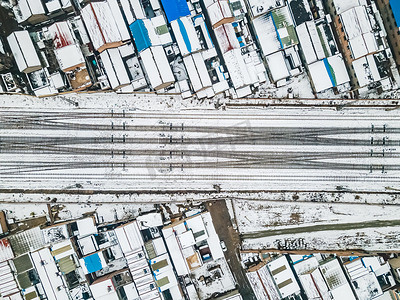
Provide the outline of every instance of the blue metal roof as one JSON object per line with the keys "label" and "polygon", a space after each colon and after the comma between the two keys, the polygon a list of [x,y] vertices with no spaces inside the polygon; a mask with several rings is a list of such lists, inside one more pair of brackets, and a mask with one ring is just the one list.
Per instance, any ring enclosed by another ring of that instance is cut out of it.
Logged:
{"label": "blue metal roof", "polygon": [[184,41],[187,49],[190,54],[192,51],[192,47],[189,38],[188,34],[184,25],[180,18],[177,20],[179,27],[180,31]]}
{"label": "blue metal roof", "polygon": [[100,258],[98,253],[96,253],[89,256],[83,258],[85,263],[85,265],[89,273],[92,273],[102,269],[102,266]]}
{"label": "blue metal roof", "polygon": [[397,27],[400,27],[400,0],[390,0],[389,2],[397,25]]}
{"label": "blue metal roof", "polygon": [[129,26],[129,28],[132,34],[138,52],[140,52],[152,46],[150,38],[149,39],[148,31],[145,25],[143,20],[139,19],[140,20],[137,20]]}
{"label": "blue metal roof", "polygon": [[186,0],[161,0],[164,10],[168,20],[168,22],[171,22],[181,17],[190,15],[190,11],[188,6]]}

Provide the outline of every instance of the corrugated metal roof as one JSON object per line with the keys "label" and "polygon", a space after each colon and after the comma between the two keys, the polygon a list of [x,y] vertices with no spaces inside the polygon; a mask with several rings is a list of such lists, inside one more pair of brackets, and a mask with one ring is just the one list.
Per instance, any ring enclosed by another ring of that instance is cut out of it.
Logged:
{"label": "corrugated metal roof", "polygon": [[187,3],[186,0],[161,0],[164,10],[168,20],[168,22],[171,22],[181,17],[190,15],[190,11]]}
{"label": "corrugated metal roof", "polygon": [[0,240],[0,262],[3,262],[8,260],[14,258],[14,255],[10,244],[8,239],[5,238]]}
{"label": "corrugated metal roof", "polygon": [[149,35],[148,31],[145,25],[143,20],[139,19],[140,20],[137,20],[129,26],[131,32],[138,52],[140,52],[145,49],[149,48],[152,44]]}
{"label": "corrugated metal roof", "polygon": [[394,15],[397,26],[400,27],[400,0],[390,0],[389,2],[392,9],[393,15]]}

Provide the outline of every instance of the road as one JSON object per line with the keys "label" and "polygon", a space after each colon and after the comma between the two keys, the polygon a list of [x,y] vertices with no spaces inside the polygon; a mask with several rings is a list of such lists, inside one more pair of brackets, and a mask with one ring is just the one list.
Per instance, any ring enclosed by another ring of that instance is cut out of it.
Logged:
{"label": "road", "polygon": [[0,112],[0,190],[25,189],[70,189],[73,185],[82,190],[146,191],[169,191],[180,190],[261,191],[278,190],[312,191],[317,185],[319,190],[334,191],[340,190],[385,192],[387,186],[396,188],[400,179],[400,116],[394,112],[388,112],[383,110],[357,109],[340,112],[324,108],[312,110],[292,109],[256,110],[167,112],[107,111],[80,109],[58,110],[16,110],[3,108]]}
{"label": "road", "polygon": [[225,201],[211,201],[206,203],[206,206],[212,217],[215,228],[220,239],[225,242],[227,249],[225,256],[238,284],[239,291],[243,298],[243,299],[250,300],[256,299],[254,293],[248,280],[245,272],[241,265],[239,257],[239,252],[241,245],[241,241],[238,232],[233,228],[229,213]]}

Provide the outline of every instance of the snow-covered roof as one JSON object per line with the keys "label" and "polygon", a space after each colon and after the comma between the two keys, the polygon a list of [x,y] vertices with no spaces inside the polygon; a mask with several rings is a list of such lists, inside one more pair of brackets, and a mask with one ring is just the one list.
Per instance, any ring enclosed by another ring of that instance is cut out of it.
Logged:
{"label": "snow-covered roof", "polygon": [[33,43],[27,30],[22,31],[16,31],[9,35],[7,39],[15,60],[17,64],[19,71],[26,73],[36,71],[41,69],[41,64]]}
{"label": "snow-covered roof", "polygon": [[21,296],[19,287],[18,286],[14,276],[15,272],[11,269],[9,264],[5,261],[6,262],[0,262],[0,288],[2,299],[7,300],[23,300],[22,296]]}
{"label": "snow-covered roof", "polygon": [[229,23],[233,21],[234,19],[230,6],[227,0],[215,0],[217,1],[213,3],[207,7],[208,16],[209,16],[211,24],[213,27],[217,27],[224,22],[221,22],[224,20]]}
{"label": "snow-covered roof", "polygon": [[340,15],[345,32],[346,32],[352,54],[354,59],[358,58],[378,50],[377,42],[374,34],[372,31],[372,27],[365,6],[357,6],[346,11]]}
{"label": "snow-covered roof", "polygon": [[144,10],[142,6],[141,1],[137,0],[120,0],[121,4],[121,7],[127,19],[128,24],[131,25],[135,20],[140,19],[146,19],[146,16]]}
{"label": "snow-covered roof", "polygon": [[49,248],[45,248],[38,251],[31,253],[32,261],[39,276],[42,285],[46,295],[48,299],[69,299],[68,293],[65,287],[65,284],[63,280],[63,277],[58,275],[59,273],[57,266],[53,257],[50,252]]}
{"label": "snow-covered roof", "polygon": [[82,219],[76,221],[77,226],[78,230],[78,236],[81,237],[88,236],[86,235],[96,234],[98,231],[93,217],[90,217]]}
{"label": "snow-covered roof", "polygon": [[220,244],[220,240],[215,230],[214,224],[213,224],[211,215],[208,211],[200,216],[202,217],[207,233],[208,233],[208,237],[207,242],[210,249],[211,254],[214,260],[216,260],[220,258],[224,258],[224,254]]}
{"label": "snow-covered roof", "polygon": [[186,248],[195,245],[195,242],[196,244],[193,234],[194,233],[190,230],[189,230],[185,232],[179,235],[178,234],[178,239],[182,248]]}
{"label": "snow-covered roof", "polygon": [[79,45],[75,44],[74,44],[63,47],[54,50],[56,57],[62,71],[67,72],[79,67],[84,67],[85,65],[85,61]]}
{"label": "snow-covered roof", "polygon": [[283,0],[277,0],[279,1],[273,0],[248,0],[248,2],[252,16],[255,17],[259,16],[275,8],[280,7],[285,5],[285,1]]}
{"label": "snow-covered roof", "polygon": [[191,53],[201,50],[201,46],[195,29],[192,20],[190,16],[186,16],[175,20],[171,22],[171,26],[174,33],[175,38],[178,44],[181,53],[183,57]]}
{"label": "snow-covered roof", "polygon": [[246,275],[253,290],[257,299],[259,300],[272,299],[279,299],[281,298],[278,291],[273,279],[266,265],[255,271],[250,272],[246,273]]}
{"label": "snow-covered roof", "polygon": [[310,64],[318,60],[325,58],[325,53],[314,21],[307,21],[296,27],[296,29],[301,48],[305,58],[307,64]]}
{"label": "snow-covered roof", "polygon": [[357,6],[363,5],[367,5],[367,1],[365,0],[351,0],[353,1],[345,0],[333,0],[334,5],[336,9],[337,14],[340,14],[348,10]]}
{"label": "snow-covered roof", "polygon": [[112,279],[107,279],[90,285],[90,289],[93,297],[97,300],[97,299],[104,300],[118,300],[119,298],[113,283]]}
{"label": "snow-covered roof", "polygon": [[139,229],[138,225],[136,221],[133,221],[133,222],[123,225],[119,227],[114,230],[119,242],[121,248],[124,254],[129,253],[136,250],[141,249],[144,244],[144,242]]}
{"label": "snow-covered roof", "polygon": [[266,56],[272,53],[279,51],[281,49],[281,45],[278,38],[275,27],[273,19],[271,14],[265,14],[253,20],[253,24],[256,34],[256,36],[260,44],[262,52]]}
{"label": "snow-covered roof", "polygon": [[69,26],[67,22],[65,21],[61,21],[63,22],[57,22],[48,27],[48,32],[50,36],[53,40],[54,46],[56,49],[68,46],[76,43],[75,42],[73,35]]}
{"label": "snow-covered roof", "polygon": [[141,52],[140,55],[145,69],[151,85],[155,90],[166,87],[173,83],[175,80],[170,66],[164,50],[162,46],[154,46],[156,47],[151,47]]}
{"label": "snow-covered roof", "polygon": [[234,49],[230,51],[223,54],[224,60],[232,82],[235,89],[251,84],[251,78],[248,70],[243,58],[241,54],[241,49]]}
{"label": "snow-covered roof", "polygon": [[0,240],[0,263],[8,260],[14,258],[14,255],[10,244],[8,239],[4,238]]}
{"label": "snow-covered roof", "polygon": [[121,56],[120,52],[118,48],[112,48],[110,49],[106,49],[100,53],[100,57],[104,67],[105,72],[110,83],[112,89],[117,89],[123,86],[130,85],[130,79],[128,73]]}
{"label": "snow-covered roof", "polygon": [[280,51],[266,56],[266,61],[273,80],[275,82],[280,81],[278,80],[284,79],[290,76],[290,74],[287,68],[285,60],[282,52]]}
{"label": "snow-covered roof", "polygon": [[163,235],[165,240],[172,260],[176,271],[178,275],[179,276],[186,275],[190,273],[187,265],[182,253],[176,237],[174,231],[172,227],[170,227],[162,229]]}
{"label": "snow-covered roof", "polygon": [[279,291],[283,298],[291,295],[300,292],[300,288],[290,267],[287,258],[284,256],[282,256],[270,262],[267,265],[274,279],[274,281],[279,290]]}
{"label": "snow-covered roof", "polygon": [[340,300],[344,299],[349,300],[356,300],[356,299],[352,290],[349,284],[346,284],[331,290],[331,295],[333,299],[334,300]]}
{"label": "snow-covered roof", "polygon": [[148,213],[137,217],[137,223],[139,227],[140,231],[141,230],[147,229],[153,227],[158,227],[163,225],[162,215],[159,213],[153,212],[155,213]]}
{"label": "snow-covered roof", "polygon": [[223,54],[233,49],[239,49],[240,45],[235,32],[234,28],[232,24],[224,24],[214,29],[214,32],[220,48]]}
{"label": "snow-covered roof", "polygon": [[352,62],[353,67],[360,87],[366,86],[367,85],[373,82],[378,81],[382,79],[378,70],[376,62],[373,54],[372,54],[365,57],[362,57]]}
{"label": "snow-covered roof", "polygon": [[195,237],[196,243],[203,240],[208,238],[208,236],[203,220],[201,215],[198,215],[193,217],[186,220],[186,225],[188,229],[190,229],[193,233]]}
{"label": "snow-covered roof", "polygon": [[37,15],[41,15],[45,14],[45,10],[43,4],[41,0],[19,0],[16,6],[17,9],[14,9],[15,14],[16,18],[19,23],[23,22],[27,20],[32,16]]}
{"label": "snow-covered roof", "polygon": [[91,2],[81,10],[81,14],[94,47],[94,48],[100,52],[107,48],[118,46],[121,44],[121,41],[129,40],[130,36],[126,25],[116,0],[109,0],[106,2]]}
{"label": "snow-covered roof", "polygon": [[194,53],[190,55],[183,58],[183,61],[194,91],[196,92],[203,89],[211,86],[212,84],[211,80],[208,74],[207,68],[203,59],[201,53]]}
{"label": "snow-covered roof", "polygon": [[311,64],[308,66],[312,81],[313,81],[316,92],[320,92],[325,90],[329,88],[338,86],[347,82],[350,80],[341,54],[337,54],[337,55],[329,57]]}
{"label": "snow-covered roof", "polygon": [[329,294],[329,290],[319,269],[315,269],[315,270],[309,273],[301,275],[299,275],[299,278],[302,286],[308,298],[311,299],[332,300],[331,299]]}

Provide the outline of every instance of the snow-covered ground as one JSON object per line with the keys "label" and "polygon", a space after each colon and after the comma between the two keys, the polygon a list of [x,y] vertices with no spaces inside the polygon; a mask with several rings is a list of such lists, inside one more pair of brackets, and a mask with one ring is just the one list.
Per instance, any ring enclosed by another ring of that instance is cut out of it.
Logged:
{"label": "snow-covered ground", "polygon": [[298,228],[305,226],[328,224],[337,224],[354,223],[378,220],[398,220],[398,214],[397,206],[390,206],[357,204],[321,203],[305,202],[301,203],[269,201],[249,201],[235,200],[233,204],[239,231],[242,233],[246,233],[286,228]]}
{"label": "snow-covered ground", "polygon": [[386,251],[400,251],[400,225],[380,228],[368,228],[356,230],[324,231],[311,231],[306,233],[296,234],[293,233],[284,235],[280,235],[251,239],[244,239],[242,245],[244,250],[253,249],[270,249],[293,250],[344,250]]}

